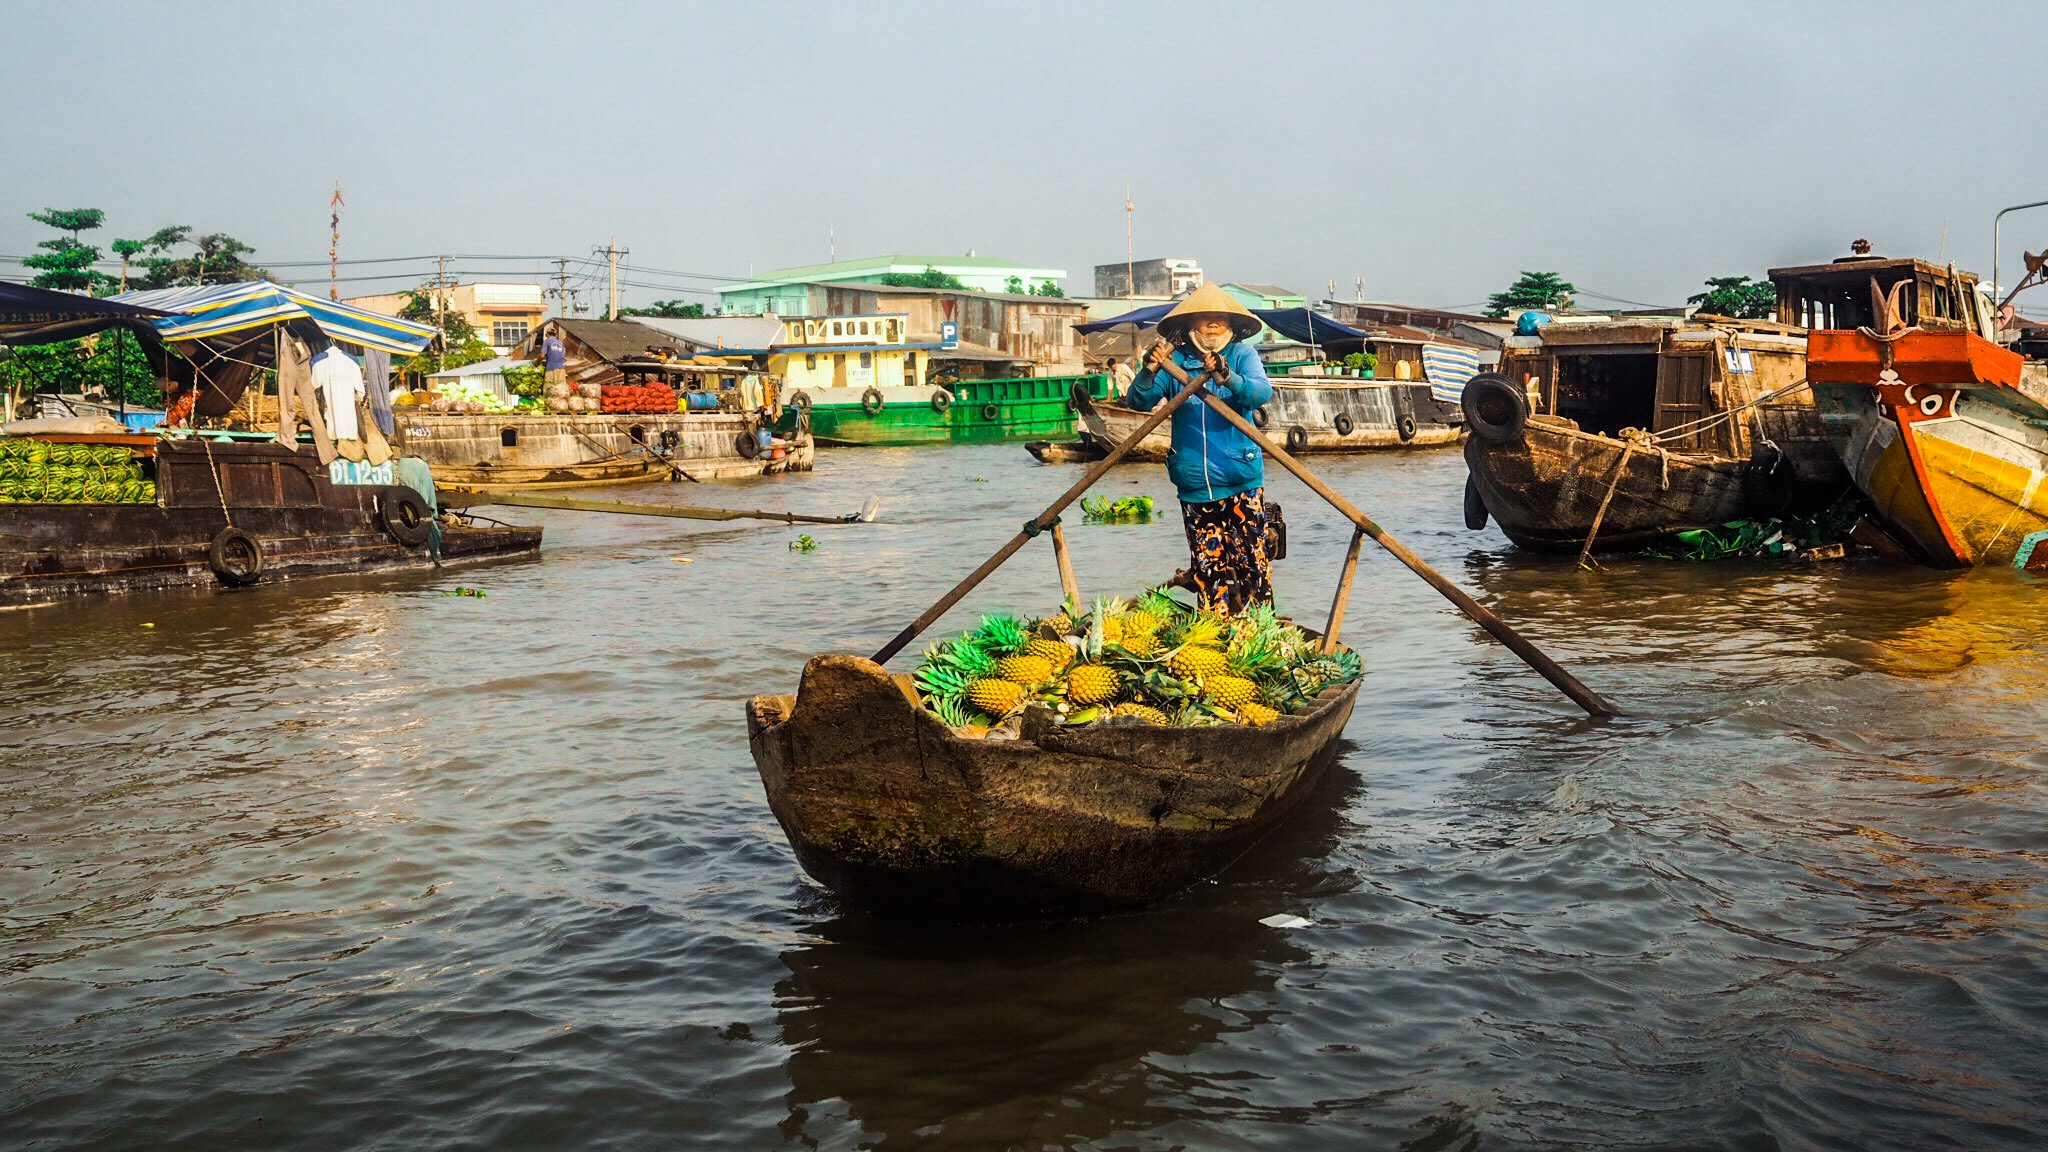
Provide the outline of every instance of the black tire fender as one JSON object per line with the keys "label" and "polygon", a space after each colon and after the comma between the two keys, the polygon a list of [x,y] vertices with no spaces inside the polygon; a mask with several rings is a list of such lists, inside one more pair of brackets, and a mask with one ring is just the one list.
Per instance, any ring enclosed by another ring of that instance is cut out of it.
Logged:
{"label": "black tire fender", "polygon": [[813,401],[805,391],[800,389],[792,392],[786,401],[787,405],[807,412],[811,409]]}
{"label": "black tire fender", "polygon": [[1408,414],[1402,414],[1399,419],[1397,429],[1401,441],[1411,441],[1417,433],[1417,423],[1414,417]]}
{"label": "black tire fender", "polygon": [[1502,445],[1518,440],[1523,433],[1530,413],[1528,399],[1522,388],[1511,379],[1499,373],[1488,372],[1475,375],[1465,384],[1460,401],[1465,420],[1473,435],[1487,444]]}
{"label": "black tire fender", "polygon": [[1252,416],[1254,425],[1264,431],[1270,427],[1272,418],[1267,407],[1262,406],[1254,410]]}
{"label": "black tire fender", "polygon": [[377,500],[379,516],[387,533],[400,545],[410,548],[425,544],[431,534],[433,514],[420,494],[410,487],[393,486],[381,489]]}
{"label": "black tire fender", "polygon": [[1484,529],[1488,521],[1488,514],[1474,477],[1468,472],[1465,483],[1463,499],[1464,522],[1467,528],[1475,531]]}
{"label": "black tire fender", "polygon": [[863,393],[861,399],[861,406],[866,415],[873,416],[879,414],[884,408],[884,397],[877,388],[869,387]]}
{"label": "black tire fender", "polygon": [[208,565],[222,583],[232,587],[243,587],[255,584],[260,578],[265,558],[261,542],[249,533],[231,526],[223,529],[211,539],[208,549]]}
{"label": "black tire fender", "polygon": [[991,423],[997,422],[1001,415],[1001,408],[995,403],[991,402],[984,405],[980,410],[980,414],[983,421]]}
{"label": "black tire fender", "polygon": [[1340,437],[1349,435],[1354,431],[1355,423],[1349,414],[1340,412],[1332,419],[1333,428]]}
{"label": "black tire fender", "polygon": [[931,406],[935,412],[942,414],[948,411],[953,403],[953,395],[942,387],[934,391],[930,399]]}
{"label": "black tire fender", "polygon": [[735,449],[738,455],[744,459],[751,460],[758,458],[761,450],[757,436],[751,431],[744,431],[736,435],[735,442]]}
{"label": "black tire fender", "polygon": [[1306,429],[1299,425],[1289,426],[1286,434],[1285,441],[1286,450],[1292,454],[1299,454],[1307,449],[1309,442],[1309,435]]}

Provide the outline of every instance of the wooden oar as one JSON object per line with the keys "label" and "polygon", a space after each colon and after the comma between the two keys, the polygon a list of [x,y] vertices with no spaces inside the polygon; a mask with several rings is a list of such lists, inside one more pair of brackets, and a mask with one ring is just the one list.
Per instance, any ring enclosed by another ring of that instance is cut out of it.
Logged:
{"label": "wooden oar", "polygon": [[958,602],[1034,537],[1051,528],[1061,512],[1086,492],[1148,434],[1211,378],[1207,371],[1191,380],[1183,373],[1177,372],[1176,376],[1184,385],[1182,390],[1157,409],[1126,438],[1040,514],[1025,524],[1024,528],[991,557],[921,615],[873,656],[875,663],[885,663]]}
{"label": "wooden oar", "polygon": [[[1352,523],[1418,575],[1592,716],[1612,716],[1615,711],[1601,698],[1483,606],[1428,565],[1322,481],[1293,456],[1263,436],[1257,428],[1219,398],[1205,393],[1202,398],[1214,409]],[[1162,368],[1184,383],[1188,378],[1186,372],[1169,359]],[[1342,620],[1333,609],[1334,623]]]}

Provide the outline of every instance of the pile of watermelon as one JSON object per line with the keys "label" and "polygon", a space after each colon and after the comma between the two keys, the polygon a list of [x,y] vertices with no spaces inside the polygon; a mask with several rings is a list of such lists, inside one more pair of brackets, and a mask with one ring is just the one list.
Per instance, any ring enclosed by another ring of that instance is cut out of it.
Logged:
{"label": "pile of watermelon", "polygon": [[36,439],[0,438],[0,503],[154,503],[157,491],[154,482],[146,479],[129,449],[122,446],[53,442]]}

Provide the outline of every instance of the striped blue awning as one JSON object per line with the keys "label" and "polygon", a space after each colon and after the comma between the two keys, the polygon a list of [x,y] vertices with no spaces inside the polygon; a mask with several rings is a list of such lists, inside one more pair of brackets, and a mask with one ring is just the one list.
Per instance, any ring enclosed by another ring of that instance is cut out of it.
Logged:
{"label": "striped blue awning", "polygon": [[334,341],[382,351],[399,356],[412,356],[426,347],[437,334],[433,327],[384,315],[265,281],[257,281],[123,293],[111,299],[174,314],[153,321],[165,341],[200,341],[246,334],[278,323],[309,322]]}
{"label": "striped blue awning", "polygon": [[1432,398],[1447,403],[1459,403],[1464,387],[1481,368],[1478,349],[1425,343],[1422,349],[1424,371],[1429,383]]}

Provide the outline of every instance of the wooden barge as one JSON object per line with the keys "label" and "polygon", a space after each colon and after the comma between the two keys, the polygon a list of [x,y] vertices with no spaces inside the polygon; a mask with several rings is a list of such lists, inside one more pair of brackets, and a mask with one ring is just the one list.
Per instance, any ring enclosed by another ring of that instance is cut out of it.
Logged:
{"label": "wooden barge", "polygon": [[1790,324],[1702,317],[1553,324],[1507,339],[1499,372],[1476,375],[1465,387],[1462,399],[1467,429],[1466,527],[1483,528],[1489,518],[1519,547],[1550,552],[1607,551],[1645,547],[1681,531],[1821,509],[1849,492],[1852,484],[1829,442],[1805,379],[1805,332]]}
{"label": "wooden barge", "polygon": [[294,449],[270,440],[159,439],[153,435],[64,436],[63,440],[126,445],[154,479],[156,499],[149,503],[0,503],[0,608],[42,605],[88,595],[194,585],[241,587],[302,577],[416,568],[536,554],[542,538],[538,527],[487,526],[438,521],[425,494],[399,480],[396,461],[376,467],[339,459],[324,467],[310,445]]}
{"label": "wooden barge", "polygon": [[439,483],[468,488],[516,487],[521,488],[574,487],[686,478],[704,480],[810,471],[816,463],[812,438],[804,432],[776,434],[788,442],[779,454],[759,448],[754,417],[734,411],[622,415],[572,414],[527,415],[510,413],[450,415],[400,408],[394,447],[427,461]]}

